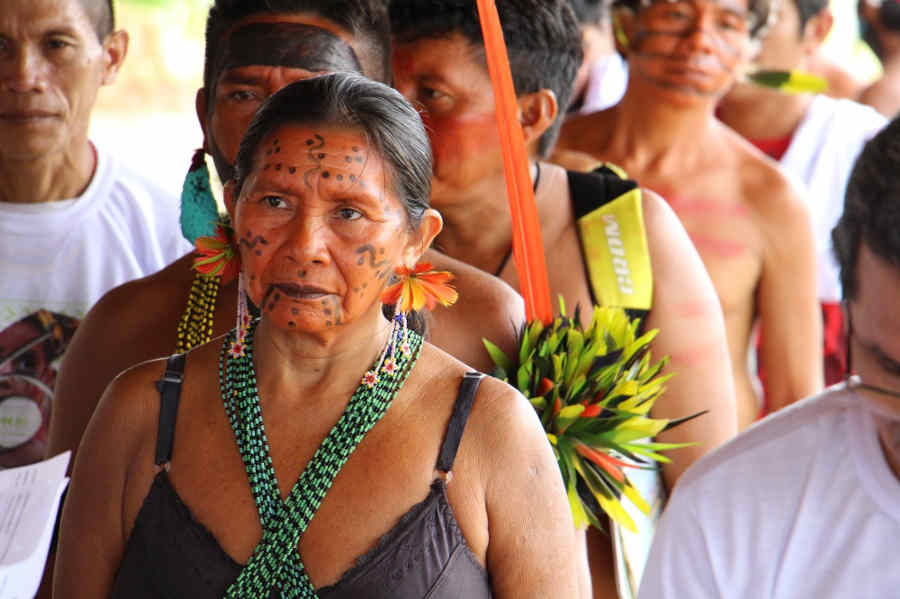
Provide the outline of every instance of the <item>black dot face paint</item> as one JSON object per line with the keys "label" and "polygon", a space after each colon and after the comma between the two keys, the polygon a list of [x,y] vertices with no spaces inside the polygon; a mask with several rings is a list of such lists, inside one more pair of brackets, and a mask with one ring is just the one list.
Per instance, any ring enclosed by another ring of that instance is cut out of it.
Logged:
{"label": "black dot face paint", "polygon": [[269,244],[268,240],[262,236],[258,235],[254,236],[252,232],[248,230],[245,234],[239,241],[239,245],[245,248],[249,251],[253,251],[258,256],[262,256],[262,250],[258,246],[265,246]]}
{"label": "black dot face paint", "polygon": [[292,173],[292,175],[296,173],[296,167],[292,166],[288,168],[288,170],[291,175]]}

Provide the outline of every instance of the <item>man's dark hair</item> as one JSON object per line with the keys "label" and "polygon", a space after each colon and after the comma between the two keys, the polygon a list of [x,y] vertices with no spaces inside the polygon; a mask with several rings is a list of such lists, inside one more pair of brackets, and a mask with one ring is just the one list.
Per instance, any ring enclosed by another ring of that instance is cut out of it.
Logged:
{"label": "man's dark hair", "polygon": [[115,25],[115,16],[113,4],[113,0],[79,0],[94,28],[101,44],[114,29]]}
{"label": "man's dark hair", "polygon": [[[774,0],[748,0],[749,15],[750,17],[749,29],[750,39],[757,40],[762,38],[769,26],[774,4]],[[636,13],[642,8],[650,5],[655,2],[664,2],[668,0],[613,0],[614,7],[623,7]]]}
{"label": "man's dark hair", "polygon": [[843,213],[832,233],[833,250],[840,267],[840,275],[844,299],[850,300],[855,297],[858,285],[857,269],[860,247],[863,242],[876,255],[888,263],[900,267],[900,118],[896,118],[866,144],[856,162],[848,182]]}
{"label": "man's dark hair", "polygon": [[238,192],[254,167],[254,160],[260,143],[276,129],[287,124],[304,124],[343,127],[361,130],[371,146],[384,161],[396,194],[404,205],[410,226],[416,228],[429,204],[431,187],[432,157],[428,137],[419,114],[399,92],[387,86],[352,73],[334,73],[292,83],[271,96],[259,109],[241,142],[236,160],[234,181]]}
{"label": "man's dark hair", "polygon": [[587,25],[606,22],[609,14],[610,0],[570,0],[570,4],[579,23]]}
{"label": "man's dark hair", "polygon": [[794,0],[795,5],[798,13],[799,27],[799,32],[802,33],[804,27],[809,20],[818,15],[829,6],[829,0]]}
{"label": "man's dark hair", "polygon": [[268,13],[273,14],[309,13],[324,18],[359,38],[366,51],[358,57],[366,75],[374,79],[387,83],[391,82],[391,42],[387,0],[215,0],[209,12],[206,25],[206,50],[204,72],[204,87],[209,91],[213,90],[219,73],[213,72],[224,39],[230,28],[243,19],[255,15]]}
{"label": "man's dark hair", "polygon": [[[554,92],[559,109],[557,120],[542,136],[539,142],[539,154],[543,157],[547,155],[555,142],[573,91],[574,79],[583,57],[579,27],[568,0],[497,0],[497,5],[508,50],[512,74],[517,94],[522,95],[548,88]],[[391,20],[395,39],[401,42],[411,42],[423,39],[445,37],[459,32],[474,46],[483,50],[483,39],[475,0],[392,0],[391,5]],[[458,60],[456,56],[447,60]]]}

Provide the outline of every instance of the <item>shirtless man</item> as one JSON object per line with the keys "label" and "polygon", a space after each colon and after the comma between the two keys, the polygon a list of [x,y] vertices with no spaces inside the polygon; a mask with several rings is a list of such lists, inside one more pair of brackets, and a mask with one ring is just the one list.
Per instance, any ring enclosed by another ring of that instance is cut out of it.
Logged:
{"label": "shirtless man", "polygon": [[[518,286],[516,266],[510,258],[511,226],[493,96],[474,1],[450,5],[441,1],[393,0],[391,14],[395,36],[394,67],[396,87],[419,106],[430,133],[435,160],[432,203],[444,215],[444,228],[436,243],[442,251]],[[665,481],[671,486],[694,460],[736,434],[736,420],[733,385],[722,317],[711,282],[678,219],[657,195],[644,191],[642,204],[645,231],[653,273],[652,307],[645,321],[646,328],[661,330],[654,343],[654,355],[671,355],[670,371],[677,373],[653,413],[658,417],[678,417],[709,409],[706,415],[662,435],[661,441],[696,441],[698,446],[670,453],[673,462],[664,467]],[[526,143],[531,160],[552,297],[563,296],[568,307],[593,305],[567,175],[563,169],[541,161],[552,145],[581,59],[579,28],[565,0],[504,0],[497,3],[508,46]],[[608,541],[599,535],[591,535],[594,597],[614,596]]]}
{"label": "shirtless man", "polygon": [[[779,163],[784,172],[802,181],[806,186],[815,237],[818,262],[818,293],[823,315],[825,384],[830,385],[842,381],[846,373],[846,363],[838,267],[832,252],[831,232],[844,208],[844,193],[851,168],[864,144],[886,124],[887,120],[872,108],[850,100],[838,100],[822,95],[787,93],[746,82],[738,82],[718,104],[717,117]],[[777,20],[768,31],[754,63],[756,67],[769,70],[808,71],[831,28],[834,20],[827,0],[789,0],[779,3]]]}
{"label": "shirtless man", "polygon": [[[207,57],[203,87],[197,94],[197,113],[205,135],[204,147],[213,157],[221,180],[230,180],[239,143],[260,103],[287,83],[323,72],[361,70],[376,80],[390,81],[390,39],[386,5],[378,1],[296,0],[280,4],[283,12],[269,12],[257,2],[218,2],[212,7],[207,25]],[[184,311],[194,275],[192,270],[193,254],[188,254],[157,274],[114,289],[88,314],[72,344],[73,349],[60,374],[56,410],[51,424],[49,456],[68,449],[75,450],[104,388],[120,372],[140,362],[173,353],[176,345],[176,329]],[[438,309],[433,316],[431,341],[474,367],[489,370],[492,364],[480,342],[483,335],[498,340],[509,350],[515,347],[515,333],[525,318],[520,298],[512,289],[470,267],[432,251],[425,256],[437,268],[454,271],[461,300],[451,309]],[[237,287],[235,281],[219,290],[212,334],[219,336],[235,326]]]}
{"label": "shirtless man", "polygon": [[809,213],[802,198],[772,162],[714,117],[716,103],[734,81],[737,68],[749,58],[753,41],[767,21],[768,8],[761,2],[748,5],[747,0],[681,0],[652,2],[619,8],[617,14],[628,40],[629,84],[622,102],[608,110],[572,119],[565,124],[559,145],[615,164],[664,196],[680,218],[700,254],[716,288],[724,314],[737,394],[740,428],[746,428],[761,411],[748,366],[748,349],[755,322],[760,321],[763,340],[760,357],[768,367],[767,387],[771,410],[779,409],[822,388],[821,325],[816,298],[816,263]]}

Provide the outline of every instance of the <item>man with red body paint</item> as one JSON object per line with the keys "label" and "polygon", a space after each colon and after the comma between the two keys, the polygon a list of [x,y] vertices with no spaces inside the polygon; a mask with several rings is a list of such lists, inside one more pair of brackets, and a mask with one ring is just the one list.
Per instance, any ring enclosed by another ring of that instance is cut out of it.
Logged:
{"label": "man with red body paint", "polygon": [[739,425],[743,429],[756,419],[760,408],[748,365],[748,349],[755,322],[760,321],[764,342],[760,355],[767,368],[767,395],[772,411],[818,391],[822,388],[821,325],[816,298],[816,261],[809,211],[795,189],[772,161],[714,118],[716,103],[732,84],[739,66],[751,56],[754,38],[761,33],[769,17],[765,0],[678,0],[628,4],[617,8],[616,16],[628,41],[629,83],[624,99],[611,109],[572,119],[565,124],[559,146],[622,166],[628,174],[665,197],[683,223],[700,254],[716,288],[724,312],[738,400]]}

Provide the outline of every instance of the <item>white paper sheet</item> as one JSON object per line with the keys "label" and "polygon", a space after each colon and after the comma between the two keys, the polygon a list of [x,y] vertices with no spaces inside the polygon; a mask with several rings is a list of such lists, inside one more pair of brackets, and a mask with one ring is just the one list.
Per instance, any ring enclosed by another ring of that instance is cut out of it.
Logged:
{"label": "white paper sheet", "polygon": [[22,467],[0,471],[0,599],[31,599],[36,593],[40,583],[55,523],[61,495],[69,480],[65,475],[71,453],[67,451],[49,460]]}

